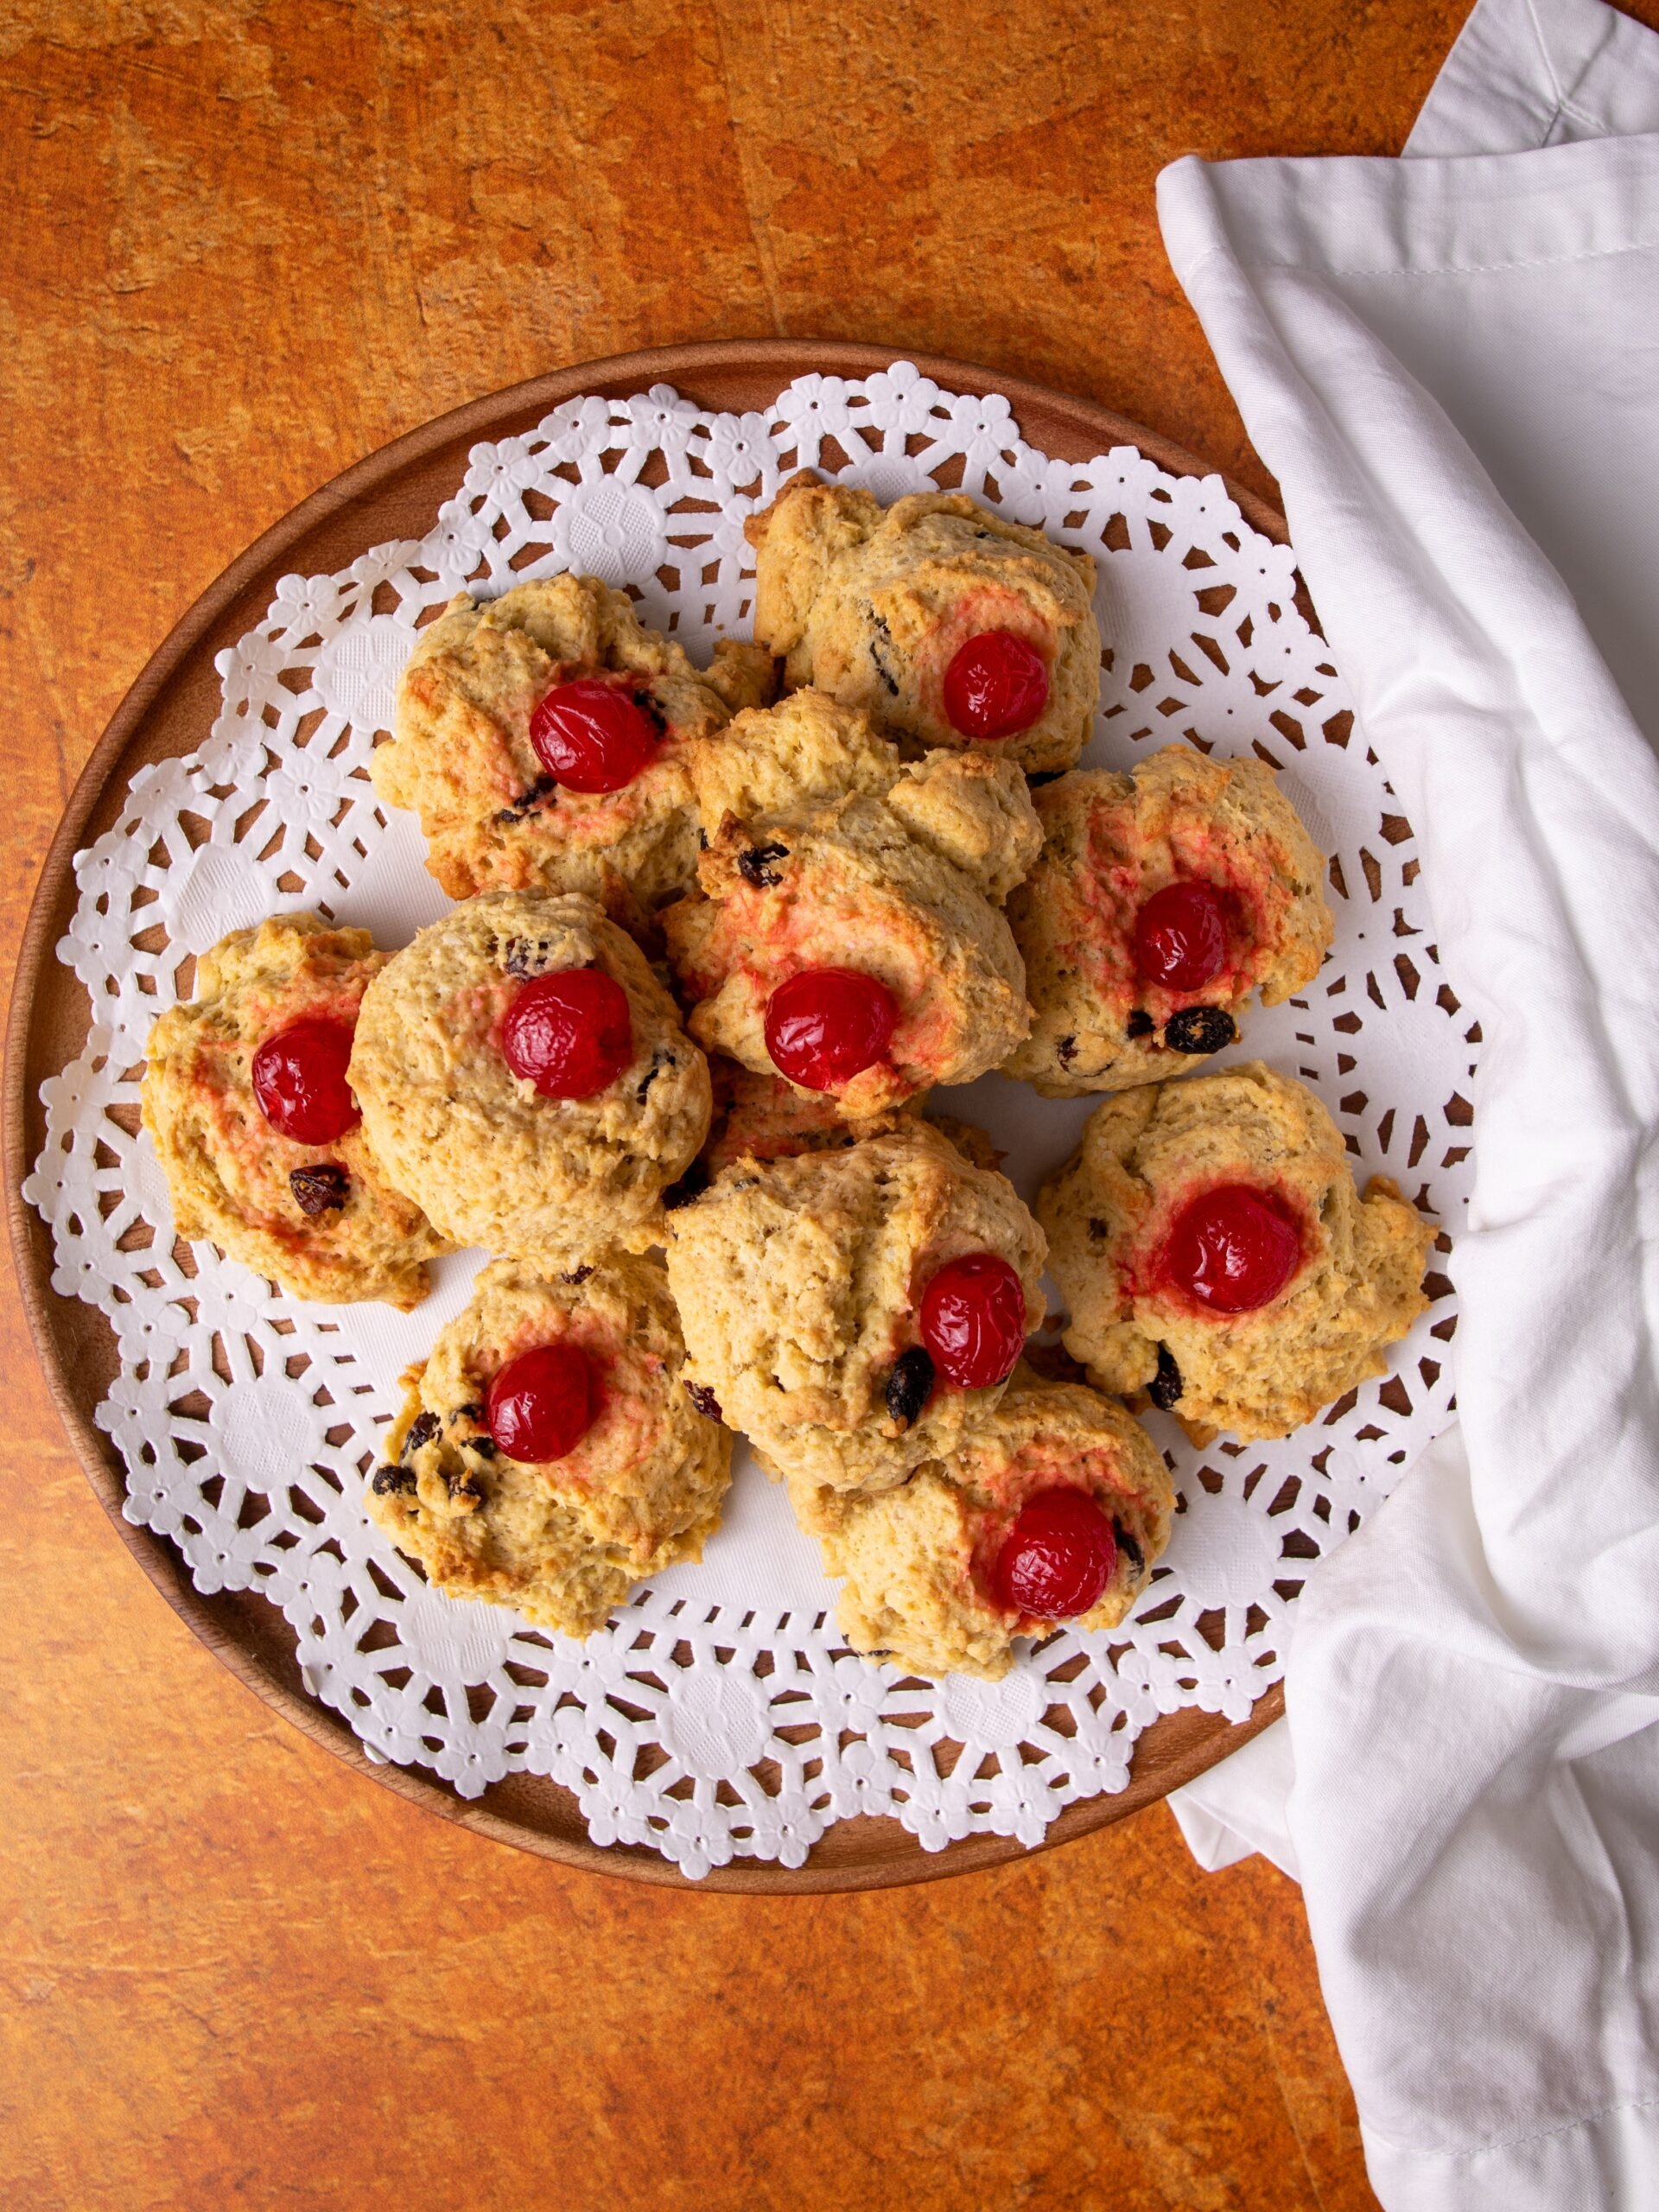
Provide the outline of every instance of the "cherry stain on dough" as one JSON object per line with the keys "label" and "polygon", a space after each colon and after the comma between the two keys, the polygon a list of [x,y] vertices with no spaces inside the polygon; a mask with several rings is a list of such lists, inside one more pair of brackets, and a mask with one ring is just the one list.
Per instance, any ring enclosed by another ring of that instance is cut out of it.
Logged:
{"label": "cherry stain on dough", "polygon": [[1041,655],[1024,639],[1007,631],[990,631],[969,638],[955,653],[944,677],[943,697],[947,720],[963,735],[982,741],[1002,739],[1028,729],[1039,720],[1048,701],[1048,669]]}
{"label": "cherry stain on dough", "polygon": [[627,786],[654,757],[658,735],[655,723],[631,691],[601,678],[587,677],[556,685],[541,699],[532,715],[529,729],[531,744],[546,771],[562,788],[581,794],[608,793]]}
{"label": "cherry stain on dough", "polygon": [[536,1347],[510,1362],[491,1382],[486,1397],[486,1425],[495,1446],[511,1459],[525,1464],[542,1464],[564,1459],[593,1423],[594,1393],[590,1360],[577,1344],[562,1343]]}
{"label": "cherry stain on dough", "polygon": [[302,1020],[262,1042],[252,1058],[251,1077],[255,1099],[266,1121],[282,1135],[305,1145],[329,1145],[357,1125],[361,1116],[346,1076],[354,1039],[352,1024],[321,1017]]}
{"label": "cherry stain on dough", "polygon": [[501,1050],[514,1075],[532,1083],[541,1096],[576,1100],[593,1096],[613,1082],[633,1057],[631,1020],[627,995],[617,982],[600,969],[569,969],[533,978],[516,995],[501,1023]]}
{"label": "cherry stain on dough", "polygon": [[1118,1548],[1111,1522],[1089,1493],[1075,1487],[1056,1487],[1037,1493],[1023,1506],[996,1558],[991,1577],[994,1598],[1006,1610],[1046,1620],[1069,1618],[1089,1611],[1098,1601],[1116,1571]]}
{"label": "cherry stain on dough", "polygon": [[1301,1265],[1303,1240],[1298,1225],[1271,1194],[1244,1184],[1216,1186],[1190,1201],[1175,1220],[1163,1247],[1160,1273],[1194,1301],[1220,1314],[1255,1312],[1274,1301]]}
{"label": "cherry stain on dough", "polygon": [[886,1056],[897,1020],[897,1006],[891,993],[877,978],[850,969],[823,968],[803,970],[782,983],[769,995],[764,1024],[766,1049],[779,1071],[800,1087],[822,1093],[837,1090]]}

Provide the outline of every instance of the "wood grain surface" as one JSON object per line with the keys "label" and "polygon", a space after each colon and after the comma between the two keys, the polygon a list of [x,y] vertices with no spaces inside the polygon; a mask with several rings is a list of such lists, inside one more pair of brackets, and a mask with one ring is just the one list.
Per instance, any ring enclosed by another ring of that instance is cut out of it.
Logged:
{"label": "wood grain surface", "polygon": [[[824,334],[941,352],[1077,391],[1149,423],[1272,497],[1158,245],[1152,180],[1177,155],[1395,152],[1465,10],[1458,0],[0,0],[0,945],[13,957],[35,872],[76,772],[149,651],[254,535],[342,467],[447,407],[571,360],[683,339]],[[958,2212],[1039,2204],[1084,2212],[1355,2212],[1370,2206],[1351,2104],[1322,2011],[1297,1891],[1260,1862],[1202,1877],[1162,1808],[1036,1860],[925,1889],[803,1901],[689,1897],[592,1879],[502,1849],[376,1790],[270,1714],[200,1648],[132,1565],[68,1452],[9,1284],[0,1318],[8,1409],[0,1539],[0,2203],[28,2212],[337,2206]]]}

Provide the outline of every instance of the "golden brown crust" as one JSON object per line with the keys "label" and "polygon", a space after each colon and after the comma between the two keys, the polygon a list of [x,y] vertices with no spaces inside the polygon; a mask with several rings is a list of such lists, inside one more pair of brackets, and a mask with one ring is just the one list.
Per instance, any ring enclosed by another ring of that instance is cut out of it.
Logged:
{"label": "golden brown crust", "polygon": [[763,1034],[767,1000],[780,982],[807,967],[843,967],[876,976],[894,996],[899,1018],[887,1060],[857,1075],[837,1096],[849,1119],[887,1112],[931,1084],[966,1083],[1001,1060],[1028,1026],[1022,966],[993,894],[1005,889],[1035,854],[1036,821],[1018,772],[1005,764],[937,753],[906,770],[862,716],[810,695],[798,695],[763,715],[739,716],[728,734],[698,748],[694,764],[709,843],[699,864],[699,890],[667,910],[663,919],[671,959],[694,1006],[688,1026],[699,1042],[759,1073],[776,1073]]}
{"label": "golden brown crust", "polygon": [[[372,766],[376,791],[391,804],[416,810],[429,843],[429,868],[454,898],[496,888],[582,891],[632,927],[692,881],[696,857],[696,817],[686,762],[687,748],[723,724],[736,707],[759,704],[772,694],[773,667],[764,649],[725,640],[709,671],[696,671],[681,645],[642,626],[627,596],[592,577],[567,575],[517,586],[486,603],[461,594],[423,633],[399,683],[393,742],[378,748]],[[614,793],[583,794],[554,787],[529,739],[531,711],[555,683],[602,673],[626,678],[663,725],[655,757],[629,785]]]}
{"label": "golden brown crust", "polygon": [[[661,1192],[688,1167],[706,1135],[711,1102],[707,1064],[683,1032],[676,1006],[636,945],[588,899],[571,893],[495,893],[467,901],[424,931],[389,963],[365,995],[350,1073],[372,1140],[387,1171],[458,1243],[553,1266],[617,1245],[638,1250],[662,1235]],[[587,1099],[549,1099],[512,1072],[497,1042],[499,1023],[524,982],[535,975],[593,965],[611,976],[628,996],[633,1048],[631,1062],[607,1087]]]}
{"label": "golden brown crust", "polygon": [[671,1214],[668,1269],[685,1331],[691,1374],[776,1468],[834,1488],[883,1487],[957,1442],[966,1426],[999,1398],[1001,1388],[965,1391],[941,1382],[919,1417],[906,1422],[891,1413],[886,1394],[898,1357],[918,1342],[917,1310],[927,1281],[944,1262],[969,1252],[995,1251],[1014,1266],[1025,1287],[1028,1326],[1040,1320],[1044,1237],[1007,1179],[971,1166],[937,1129],[917,1122],[845,1149],[770,1160],[741,1158],[725,1169],[701,1199]]}
{"label": "golden brown crust", "polygon": [[958,1672],[998,1680],[1014,1662],[1016,1637],[1046,1635],[1057,1624],[1007,1611],[993,1597],[989,1571],[1020,1509],[1035,1494],[1058,1488],[1080,1488],[1091,1495],[1114,1525],[1118,1553],[1112,1577],[1096,1605],[1073,1624],[1088,1630],[1115,1628],[1139,1599],[1170,1535],[1173,1491],[1161,1454],[1147,1433],[1121,1405],[1081,1385],[1048,1383],[1022,1363],[999,1404],[976,1420],[956,1452],[916,1472],[905,1485],[873,1496],[849,1495],[792,1478],[789,1492],[803,1527],[820,1538],[827,1573],[846,1578],[836,1618],[853,1650],[927,1676]]}
{"label": "golden brown crust", "polygon": [[1071,767],[1087,740],[1099,694],[1101,642],[1091,602],[1096,571],[1089,556],[1055,545],[1039,531],[1006,519],[955,492],[906,495],[885,512],[868,492],[801,475],[786,483],[772,506],[744,525],[757,555],[756,639],[785,658],[786,681],[825,690],[842,703],[880,716],[912,749],[961,748],[974,742],[951,726],[943,709],[942,683],[954,653],[976,632],[1009,630],[1033,645],[1049,665],[1049,696],[1042,716],[1028,729],[990,746],[994,756],[1033,772]]}
{"label": "golden brown crust", "polygon": [[[417,1206],[396,1188],[378,1159],[362,1123],[327,1146],[301,1145],[272,1128],[256,1103],[251,1082],[252,1056],[264,1039],[304,1018],[355,1021],[365,989],[386,962],[365,930],[332,928],[316,915],[299,912],[229,935],[197,961],[194,999],[159,1016],[148,1039],[142,1095],[143,1117],[168,1180],[176,1230],[186,1237],[207,1237],[299,1299],[346,1302],[375,1298],[409,1309],[428,1291],[428,1261],[449,1249]],[[319,1168],[343,1170],[346,1203],[311,1214],[300,1203],[293,1174]]]}
{"label": "golden brown crust", "polygon": [[[1037,792],[1034,802],[1046,839],[1041,855],[1008,902],[1009,918],[1024,959],[1034,1019],[1031,1033],[1005,1064],[1005,1071],[1055,1098],[1113,1090],[1186,1072],[1205,1056],[1178,1052],[1164,1041],[1165,1023],[1183,1007],[1219,1007],[1235,1020],[1255,991],[1271,1007],[1305,987],[1319,971],[1333,931],[1323,889],[1325,863],[1268,766],[1252,758],[1222,760],[1175,744],[1138,763],[1132,775],[1080,769]],[[1139,977],[1132,950],[1135,916],[1144,900],[1176,880],[1211,883],[1228,902],[1228,965],[1203,988],[1174,995]]]}
{"label": "golden brown crust", "polygon": [[821,806],[856,791],[878,798],[886,794],[902,773],[898,750],[866,714],[842,708],[823,695],[808,690],[791,694],[769,709],[737,713],[727,728],[689,748],[687,759],[702,830],[709,837],[718,833],[727,817],[753,823]]}
{"label": "golden brown crust", "polygon": [[[1380,1179],[1359,1198],[1339,1133],[1319,1099],[1305,1086],[1254,1063],[1214,1075],[1129,1090],[1106,1101],[1089,1117],[1079,1151],[1043,1187],[1037,1211],[1051,1241],[1051,1266],[1071,1308],[1064,1342],[1101,1389],[1125,1394],[1146,1388],[1157,1376],[1160,1344],[1173,1362],[1181,1388],[1168,1408],[1196,1430],[1225,1430],[1245,1439],[1283,1436],[1387,1364],[1382,1351],[1403,1335],[1427,1304],[1421,1281],[1435,1230]],[[1230,1183],[1269,1190],[1301,1227],[1304,1261],[1280,1296],[1262,1309],[1231,1315],[1205,1310],[1162,1280],[1157,1257],[1172,1222],[1191,1198]]]}
{"label": "golden brown crust", "polygon": [[[683,1344],[663,1269],[656,1261],[618,1255],[556,1277],[501,1261],[480,1273],[467,1309],[440,1332],[429,1359],[410,1375],[407,1402],[386,1437],[386,1460],[372,1480],[365,1501],[370,1516],[448,1593],[514,1606],[531,1622],[581,1637],[596,1630],[633,1586],[680,1560],[695,1560],[717,1523],[729,1476],[732,1437],[694,1405],[683,1387]],[[564,1459],[537,1465],[516,1461],[493,1446],[483,1417],[489,1382],[504,1366],[531,1348],[558,1342],[578,1344],[596,1370],[599,1408],[592,1426]]]}
{"label": "golden brown crust", "polygon": [[922,1102],[916,1098],[898,1109],[849,1121],[831,1096],[804,1090],[774,1074],[758,1073],[721,1058],[709,1063],[715,1103],[709,1135],[698,1160],[710,1179],[739,1158],[765,1160],[792,1157],[811,1151],[845,1149],[861,1140],[902,1128]]}

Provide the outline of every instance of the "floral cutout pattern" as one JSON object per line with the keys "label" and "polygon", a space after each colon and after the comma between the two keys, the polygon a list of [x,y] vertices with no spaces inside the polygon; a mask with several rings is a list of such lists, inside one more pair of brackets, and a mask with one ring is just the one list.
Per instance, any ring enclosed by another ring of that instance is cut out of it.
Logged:
{"label": "floral cutout pattern", "polygon": [[[194,957],[224,933],[286,906],[311,906],[395,945],[445,909],[412,823],[376,801],[367,766],[416,632],[460,588],[486,595],[569,565],[629,589],[644,620],[703,653],[717,632],[746,632],[753,586],[741,524],[800,466],[866,486],[881,498],[945,484],[1095,556],[1103,695],[1089,763],[1121,766],[1173,739],[1270,760],[1331,861],[1337,941],[1323,974],[1300,999],[1251,1020],[1230,1057],[1258,1057],[1313,1084],[1339,1121],[1358,1173],[1387,1173],[1451,1231],[1465,1199],[1478,1033],[1441,971],[1423,906],[1414,842],[1299,594],[1293,555],[1251,530],[1217,478],[1173,478],[1130,447],[1076,465],[1026,445],[1006,400],[950,393],[903,363],[862,380],[800,378],[761,414],[711,415],[664,386],[620,402],[577,398],[526,435],[474,448],[464,480],[423,539],[378,546],[334,576],[283,578],[265,619],[219,658],[222,706],[199,752],[140,772],[118,824],[77,858],[79,904],[59,952],[87,988],[94,1023],[81,1054],[44,1087],[48,1136],[25,1191],[54,1234],[57,1288],[97,1306],[116,1335],[122,1367],[98,1417],[129,1467],[128,1517],[176,1543],[201,1590],[258,1589],[292,1624],[307,1688],[346,1718],[372,1758],[425,1765],[469,1797],[514,1770],[550,1775],[575,1792],[594,1840],[651,1845],[693,1878],[743,1854],[798,1866],[830,1822],[859,1812],[894,1815],[930,1850],[984,1830],[1035,1844],[1066,1803],[1126,1787],[1136,1735],[1160,1714],[1192,1706],[1239,1721],[1280,1675],[1302,1582],[1451,1417],[1452,1297],[1437,1256],[1430,1307],[1391,1368],[1285,1443],[1192,1449],[1166,1416],[1149,1416],[1180,1493],[1176,1535],[1135,1618],[1109,1636],[1061,1630],[997,1683],[917,1681],[846,1652],[815,1550],[742,1452],[727,1522],[704,1557],[645,1588],[586,1644],[533,1630],[511,1612],[443,1598],[368,1524],[359,1503],[404,1368],[464,1302],[480,1255],[455,1255],[416,1313],[291,1301],[244,1267],[173,1235],[163,1178],[137,1122],[137,1080],[149,1021],[189,988]],[[1071,1150],[1091,1102],[1050,1102],[994,1076],[941,1102],[988,1128],[1026,1196]]]}

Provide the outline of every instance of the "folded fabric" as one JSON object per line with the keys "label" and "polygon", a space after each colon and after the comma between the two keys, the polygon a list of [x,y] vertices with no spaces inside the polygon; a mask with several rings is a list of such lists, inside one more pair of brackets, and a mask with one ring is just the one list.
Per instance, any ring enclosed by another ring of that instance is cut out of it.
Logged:
{"label": "folded fabric", "polygon": [[1306,1589],[1287,1669],[1288,1751],[1266,1738],[1236,1786],[1221,1771],[1185,1809],[1203,1852],[1219,1861],[1229,1827],[1300,1871],[1332,2018],[1356,2090],[1374,2185],[1388,2208],[1659,2206],[1659,1193],[1652,1144],[1659,1109],[1659,40],[1591,0],[1480,0],[1411,141],[1412,159],[1179,162],[1159,181],[1165,241],[1263,460],[1278,478],[1300,562],[1360,717],[1417,831],[1443,966],[1483,1027],[1471,1212],[1450,1261],[1463,1317],[1453,1348],[1460,1421]]}

